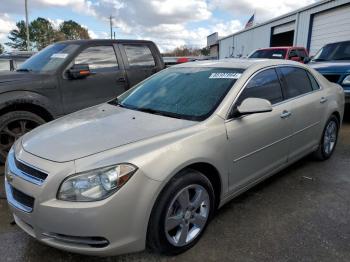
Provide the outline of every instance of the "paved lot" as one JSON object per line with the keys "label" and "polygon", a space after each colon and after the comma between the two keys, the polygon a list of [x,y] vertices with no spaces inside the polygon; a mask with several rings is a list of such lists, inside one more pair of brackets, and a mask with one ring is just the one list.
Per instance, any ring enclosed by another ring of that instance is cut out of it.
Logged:
{"label": "paved lot", "polygon": [[[18,227],[10,225],[11,219],[5,200],[0,200],[0,261],[260,261],[350,261],[350,116],[343,125],[339,143],[335,154],[331,160],[324,162],[316,162],[308,158],[301,161],[284,171],[276,175],[237,198],[221,209],[210,225],[201,241],[191,250],[184,254],[174,257],[166,257],[146,252],[135,254],[109,258],[86,257],[67,253],[42,245],[22,232]],[[3,183],[1,182],[1,194],[3,191]]]}

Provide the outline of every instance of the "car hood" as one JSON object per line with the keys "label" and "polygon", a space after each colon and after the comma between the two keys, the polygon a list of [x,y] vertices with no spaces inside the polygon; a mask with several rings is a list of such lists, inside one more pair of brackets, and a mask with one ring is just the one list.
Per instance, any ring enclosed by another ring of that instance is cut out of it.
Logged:
{"label": "car hood", "polygon": [[345,73],[350,72],[350,61],[330,61],[326,62],[312,62],[308,64],[308,65],[321,73]]}
{"label": "car hood", "polygon": [[27,83],[30,81],[38,80],[46,78],[45,77],[45,76],[40,74],[29,72],[0,72],[0,85],[6,84],[10,84],[18,82],[23,82]]}
{"label": "car hood", "polygon": [[57,162],[64,162],[73,160],[84,157],[114,148],[163,134],[180,129],[195,125],[197,122],[161,116],[127,109],[105,103],[101,105],[86,109],[72,114],[39,127],[24,136],[22,140],[22,145],[25,151],[42,158]]}

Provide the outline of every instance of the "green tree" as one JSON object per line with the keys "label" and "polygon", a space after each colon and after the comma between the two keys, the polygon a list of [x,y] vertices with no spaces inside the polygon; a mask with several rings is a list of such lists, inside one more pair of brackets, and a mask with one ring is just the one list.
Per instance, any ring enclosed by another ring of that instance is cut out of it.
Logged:
{"label": "green tree", "polygon": [[87,29],[84,28],[79,24],[74,21],[70,20],[69,21],[65,21],[60,25],[59,30],[59,31],[65,35],[65,39],[70,40],[90,39]]}
{"label": "green tree", "polygon": [[38,17],[37,19],[33,20],[30,24],[30,29],[32,36],[32,40],[35,48],[39,50],[40,50],[53,43],[55,40],[56,31],[54,29],[50,21],[44,18]]}
{"label": "green tree", "polygon": [[[26,50],[27,48],[26,31],[25,22],[22,20],[18,22],[17,21],[16,26],[17,28],[10,31],[8,38],[11,42],[4,43],[14,49],[21,50]],[[29,36],[31,42],[32,40],[32,35],[30,31]]]}
{"label": "green tree", "polygon": [[207,47],[205,47],[200,50],[200,51],[203,56],[209,56],[210,54],[210,49]]}
{"label": "green tree", "polygon": [[4,47],[0,42],[0,54],[4,53]]}
{"label": "green tree", "polygon": [[[55,30],[51,22],[44,18],[39,17],[32,21],[29,26],[29,36],[31,48],[35,49],[40,50],[44,48],[48,45],[58,41],[69,40],[90,39],[88,31],[79,24],[71,20],[65,21],[60,25],[58,30]],[[4,43],[14,49],[21,50],[26,50],[27,47],[25,21],[20,21],[16,23],[17,28],[11,31],[8,36],[9,42]]]}

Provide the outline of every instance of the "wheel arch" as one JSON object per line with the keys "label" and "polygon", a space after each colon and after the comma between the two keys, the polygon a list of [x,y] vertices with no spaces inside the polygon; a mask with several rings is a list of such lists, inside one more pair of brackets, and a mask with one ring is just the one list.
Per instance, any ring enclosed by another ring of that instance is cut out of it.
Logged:
{"label": "wheel arch", "polygon": [[36,114],[41,117],[46,121],[51,121],[59,115],[57,108],[53,104],[49,98],[40,94],[34,92],[26,91],[15,91],[11,92],[7,92],[0,95],[0,115],[13,111],[27,111]]}
{"label": "wheel arch", "polygon": [[15,111],[27,111],[37,115],[44,119],[46,122],[50,121],[54,119],[53,115],[46,109],[43,107],[35,104],[27,103],[26,102],[22,103],[15,102],[0,109],[0,115]]}
{"label": "wheel arch", "polygon": [[340,126],[341,124],[341,116],[339,112],[338,111],[334,111],[331,115],[331,116],[334,115],[338,120]]}

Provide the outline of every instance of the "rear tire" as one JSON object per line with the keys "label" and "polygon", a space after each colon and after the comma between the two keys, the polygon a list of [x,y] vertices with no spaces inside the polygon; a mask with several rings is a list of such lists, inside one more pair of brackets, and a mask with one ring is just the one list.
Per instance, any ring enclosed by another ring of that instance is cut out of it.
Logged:
{"label": "rear tire", "polygon": [[215,210],[215,197],[213,188],[208,178],[198,171],[190,169],[185,169],[171,180],[158,197],[150,218],[147,235],[147,247],[153,251],[159,253],[166,255],[176,255],[184,252],[196,244],[199,240],[206,228]]}
{"label": "rear tire", "polygon": [[323,161],[329,159],[332,155],[336,147],[336,146],[338,139],[339,130],[340,124],[338,119],[336,116],[332,115],[327,122],[323,132],[319,147],[313,154],[314,158],[320,161]]}
{"label": "rear tire", "polygon": [[26,111],[13,111],[4,114],[0,116],[0,163],[3,164],[5,163],[7,155],[14,142],[23,135],[28,132],[40,125],[46,122],[43,118],[33,113]]}

